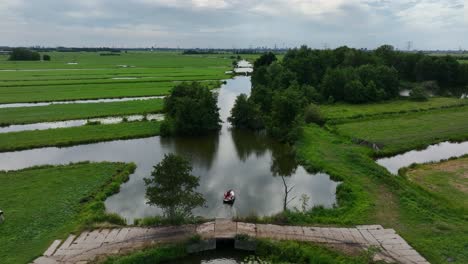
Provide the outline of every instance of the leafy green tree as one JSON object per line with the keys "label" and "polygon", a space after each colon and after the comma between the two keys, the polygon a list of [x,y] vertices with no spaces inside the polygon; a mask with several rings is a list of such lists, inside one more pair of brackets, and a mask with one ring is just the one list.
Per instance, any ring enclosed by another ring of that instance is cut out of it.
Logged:
{"label": "leafy green tree", "polygon": [[360,80],[353,80],[349,82],[348,82],[345,87],[346,100],[347,102],[356,103],[363,103],[367,101],[366,94],[366,89],[365,87]]}
{"label": "leafy green tree", "polygon": [[325,75],[322,81],[321,88],[322,86],[322,94],[327,98],[331,96],[333,97],[335,101],[347,101],[346,96],[346,90],[345,86],[350,82],[354,80],[358,79],[354,69],[350,67],[344,68],[329,69]]}
{"label": "leafy green tree", "polygon": [[255,130],[263,128],[264,124],[261,115],[260,108],[250,100],[248,98],[246,94],[240,94],[236,99],[234,106],[231,110],[231,115],[228,119],[232,126],[239,128],[246,128]]}
{"label": "leafy green tree", "polygon": [[217,106],[217,98],[209,89],[196,82],[190,83],[182,83],[174,87],[170,95],[165,98],[164,110],[166,113],[166,117],[161,126],[161,134],[165,136],[170,135],[200,135],[220,130],[221,126],[220,124],[219,109]]}
{"label": "leafy green tree", "polygon": [[43,57],[43,61],[50,61],[51,59],[50,55],[46,54],[44,54]]}
{"label": "leafy green tree", "polygon": [[383,63],[388,66],[393,66],[397,55],[393,46],[389,45],[383,45],[381,46],[375,50],[375,54],[381,59],[382,59]]}
{"label": "leafy green tree", "polygon": [[274,62],[277,61],[277,58],[275,54],[271,52],[268,52],[259,57],[254,63],[254,69],[256,69],[262,66],[268,66]]}
{"label": "leafy green tree", "polygon": [[174,154],[167,154],[160,163],[155,166],[150,178],[145,178],[144,180],[146,187],[146,197],[148,200],[148,204],[160,207],[164,212],[165,216],[171,221],[175,222],[179,222],[187,218],[192,216],[192,210],[205,204],[205,200],[202,195],[195,190],[199,185],[199,178],[191,174],[192,168],[189,161],[182,157]]}
{"label": "leafy green tree", "polygon": [[269,117],[269,121],[267,125],[267,131],[274,137],[282,141],[293,142],[298,138],[300,132],[298,127],[303,119],[301,115],[302,115],[306,102],[305,98],[301,95],[296,86],[292,86],[285,90],[276,93],[273,98],[271,115]]}

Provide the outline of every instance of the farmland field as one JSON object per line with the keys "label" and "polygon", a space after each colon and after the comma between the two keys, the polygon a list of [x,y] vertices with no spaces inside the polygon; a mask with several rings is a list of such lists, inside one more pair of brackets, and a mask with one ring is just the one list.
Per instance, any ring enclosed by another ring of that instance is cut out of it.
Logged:
{"label": "farmland field", "polygon": [[231,68],[232,60],[227,58],[199,56],[187,56],[175,53],[155,52],[141,52],[123,53],[119,56],[100,56],[97,52],[68,53],[51,52],[52,62],[21,62],[0,60],[0,103],[36,102],[43,101],[90,99],[164,95],[169,93],[170,89],[179,81],[203,81],[212,86],[220,86],[216,81],[228,78],[225,72]]}

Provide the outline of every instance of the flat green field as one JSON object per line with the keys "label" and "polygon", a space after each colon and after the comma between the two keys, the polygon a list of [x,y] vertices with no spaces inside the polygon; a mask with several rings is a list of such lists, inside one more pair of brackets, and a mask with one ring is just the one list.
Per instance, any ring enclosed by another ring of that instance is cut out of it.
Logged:
{"label": "flat green field", "polygon": [[[34,102],[45,101],[109,98],[144,96],[167,95],[176,82],[185,81],[218,81],[230,77],[224,73],[232,68],[232,60],[222,57],[198,56],[188,56],[177,53],[165,52],[135,52],[123,53],[119,56],[101,56],[95,52],[79,52],[67,53],[51,52],[52,62],[21,62],[7,61],[5,55],[0,61],[0,103]],[[219,82],[215,82],[210,85],[219,86]],[[67,64],[70,62],[78,64]]]}
{"label": "flat green field", "polygon": [[55,104],[46,106],[7,108],[0,108],[0,124],[4,125],[15,124],[22,124],[43,122],[93,118],[96,117],[119,116],[135,114],[155,113],[161,111],[163,107],[163,99],[151,99],[147,100],[142,100],[122,102],[97,103],[75,104]]}
{"label": "flat green field", "polygon": [[381,115],[400,114],[410,112],[424,111],[442,108],[447,108],[468,105],[468,100],[455,98],[443,97],[434,97],[425,102],[417,102],[409,100],[396,100],[382,103],[366,104],[344,104],[322,105],[320,108],[324,116],[328,120],[353,119],[371,117]]}
{"label": "flat green field", "polygon": [[105,219],[103,201],[105,197],[116,191],[112,186],[117,185],[117,191],[119,185],[127,179],[129,174],[133,172],[135,166],[131,164],[102,162],[104,163],[82,163],[60,166],[48,166],[25,169],[20,171],[0,172],[0,204],[5,214],[6,221],[0,225],[0,255],[1,263],[6,264],[28,263],[42,254],[55,239],[64,238],[84,224],[90,223],[99,218]]}
{"label": "flat green field", "polygon": [[339,124],[335,126],[337,133],[349,137],[368,141],[379,145],[384,148],[377,152],[378,156],[389,155],[423,147],[432,144],[448,140],[458,141],[468,139],[468,107],[461,107],[439,110],[415,113],[404,114],[396,116]]}
{"label": "flat green field", "polygon": [[[51,61],[45,62],[7,61],[7,56],[0,57],[0,69],[66,69],[73,68],[77,69],[88,68],[120,68],[124,65],[130,67],[163,68],[204,67],[223,67],[230,66],[232,62],[228,54],[212,56],[208,55],[183,55],[179,52],[144,52],[146,51],[137,52],[123,52],[120,56],[100,56],[100,54],[105,52],[43,52],[51,56]],[[67,64],[69,63],[78,63],[76,64]]]}
{"label": "flat green field", "polygon": [[159,127],[160,123],[155,121],[140,121],[138,122],[125,122],[117,124],[103,125],[87,125],[79,127],[64,128],[6,133],[0,133],[0,152],[4,152],[42,147],[57,146],[66,146],[105,141],[121,139],[140,138],[159,135]]}

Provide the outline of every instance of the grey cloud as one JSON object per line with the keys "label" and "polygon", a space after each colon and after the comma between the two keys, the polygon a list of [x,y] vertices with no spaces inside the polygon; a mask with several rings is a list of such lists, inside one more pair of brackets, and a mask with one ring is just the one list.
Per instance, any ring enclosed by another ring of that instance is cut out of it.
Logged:
{"label": "grey cloud", "polygon": [[[326,43],[332,47],[346,44],[350,46],[372,48],[384,43],[392,44],[404,48],[406,41],[412,40],[416,49],[446,49],[468,44],[468,25],[463,0],[417,0],[413,1],[393,0],[319,0],[315,1],[299,0],[214,0],[128,0],[124,1],[102,0],[63,1],[55,0],[1,0],[0,15],[4,18],[0,23],[1,45],[23,45],[118,46],[137,47],[150,45],[192,47],[238,47],[283,45],[294,46],[305,44],[320,48]],[[437,13],[429,9],[437,8]]]}

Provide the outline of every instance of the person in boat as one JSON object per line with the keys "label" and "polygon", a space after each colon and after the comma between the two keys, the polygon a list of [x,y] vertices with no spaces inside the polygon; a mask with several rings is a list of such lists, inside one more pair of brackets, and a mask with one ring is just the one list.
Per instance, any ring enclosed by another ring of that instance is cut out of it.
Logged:
{"label": "person in boat", "polygon": [[235,200],[235,194],[233,190],[231,189],[232,190],[228,190],[224,195],[223,202],[226,203],[230,203],[232,204]]}

